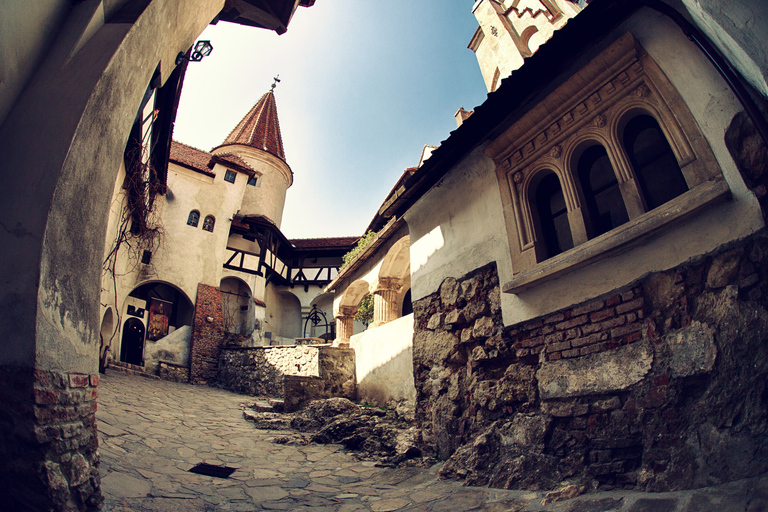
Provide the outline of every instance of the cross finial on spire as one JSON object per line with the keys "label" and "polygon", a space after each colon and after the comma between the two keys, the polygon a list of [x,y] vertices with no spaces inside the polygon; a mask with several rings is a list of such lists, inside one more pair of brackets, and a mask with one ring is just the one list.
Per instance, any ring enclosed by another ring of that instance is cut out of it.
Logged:
{"label": "cross finial on spire", "polygon": [[281,82],[281,80],[279,78],[279,73],[275,78],[274,76],[274,81],[271,87],[271,91],[273,92],[279,82]]}

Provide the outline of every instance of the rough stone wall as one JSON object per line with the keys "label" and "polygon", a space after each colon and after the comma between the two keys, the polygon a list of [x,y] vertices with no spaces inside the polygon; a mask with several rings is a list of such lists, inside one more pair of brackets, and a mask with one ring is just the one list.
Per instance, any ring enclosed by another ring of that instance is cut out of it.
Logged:
{"label": "rough stone wall", "polygon": [[174,382],[185,383],[189,383],[189,367],[168,362],[160,361],[158,365],[158,375],[160,379]]}
{"label": "rough stone wall", "polygon": [[501,320],[498,279],[495,264],[483,267],[459,279],[446,278],[437,292],[415,303],[414,374],[417,391],[416,417],[424,448],[447,460],[441,475],[465,480],[470,485],[534,489],[551,488],[567,478],[595,488],[625,487],[654,491],[704,486],[763,473],[768,467],[768,240],[763,233],[714,254],[666,272],[650,275],[610,294],[521,324],[504,327]]}
{"label": "rough stone wall", "polygon": [[312,400],[336,397],[342,397],[352,400],[356,400],[356,386],[355,353],[353,349],[328,346],[319,347],[319,377],[287,375],[284,378],[284,406],[286,412],[292,412],[300,409]]}
{"label": "rough stone wall", "polygon": [[318,358],[319,350],[317,346],[277,346],[273,347],[230,348],[222,349],[218,377],[218,381],[225,389],[254,396],[261,396],[282,397],[284,392],[283,381],[284,375],[319,376]]}
{"label": "rough stone wall", "polygon": [[190,347],[190,370],[189,381],[198,384],[215,380],[217,376],[219,357],[224,335],[224,328],[221,296],[220,289],[199,282],[198,288]]}
{"label": "rough stone wall", "polygon": [[4,367],[0,371],[0,426],[5,434],[0,439],[0,490],[4,507],[15,510],[96,511],[101,505],[98,446],[95,414],[99,375],[70,374]]}
{"label": "rough stone wall", "polygon": [[325,383],[325,389],[328,397],[343,397],[352,400],[356,400],[356,387],[355,354],[354,349],[326,346],[320,348],[319,357],[319,376]]}

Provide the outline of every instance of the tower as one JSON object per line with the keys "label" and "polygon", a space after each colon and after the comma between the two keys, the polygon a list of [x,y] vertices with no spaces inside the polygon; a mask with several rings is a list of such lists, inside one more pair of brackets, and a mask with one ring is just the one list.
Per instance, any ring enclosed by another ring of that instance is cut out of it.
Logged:
{"label": "tower", "polygon": [[245,215],[261,215],[266,217],[278,227],[280,227],[287,188],[291,186],[293,179],[293,173],[286,161],[279,124],[273,86],[269,92],[265,93],[236,126],[222,144],[212,150],[215,156],[225,156],[232,155],[241,159],[256,172],[249,180],[244,192],[239,214]]}
{"label": "tower", "polygon": [[473,11],[479,25],[468,47],[476,54],[486,86],[489,92],[495,91],[501,80],[523,65],[524,59],[530,56],[561,27],[581,10],[579,6],[567,0],[476,0]]}

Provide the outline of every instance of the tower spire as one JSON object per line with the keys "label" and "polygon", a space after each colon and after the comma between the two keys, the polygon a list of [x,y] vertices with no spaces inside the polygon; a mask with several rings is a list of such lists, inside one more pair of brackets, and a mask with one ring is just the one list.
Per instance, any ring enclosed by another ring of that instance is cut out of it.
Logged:
{"label": "tower spire", "polygon": [[285,161],[285,156],[274,94],[274,89],[280,80],[277,76],[269,92],[263,95],[232,131],[222,144],[218,148],[229,145],[244,145],[268,152]]}
{"label": "tower spire", "polygon": [[277,84],[281,82],[281,81],[279,78],[279,74],[275,77],[274,78],[274,82],[272,83],[270,91],[273,92],[277,85]]}

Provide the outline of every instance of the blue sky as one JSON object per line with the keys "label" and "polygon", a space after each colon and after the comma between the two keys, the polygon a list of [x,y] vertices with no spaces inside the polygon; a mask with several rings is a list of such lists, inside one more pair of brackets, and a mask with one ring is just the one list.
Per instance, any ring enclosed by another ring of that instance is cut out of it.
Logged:
{"label": "blue sky", "polygon": [[312,8],[298,8],[286,34],[280,35],[264,30],[223,23],[208,28],[199,38],[210,39],[215,50],[200,63],[190,63],[185,81],[173,139],[208,151],[222,142],[234,126],[270,86],[278,73],[281,80],[275,92],[286,158],[294,173],[294,183],[287,193],[282,230],[289,238],[304,238],[361,235],[392,186],[406,168],[417,165],[424,144],[439,145],[456,126],[453,115],[460,106],[470,110],[485,100],[486,92],[474,54],[466,48],[477,26],[469,0],[392,0],[384,3],[370,0],[318,0]]}

